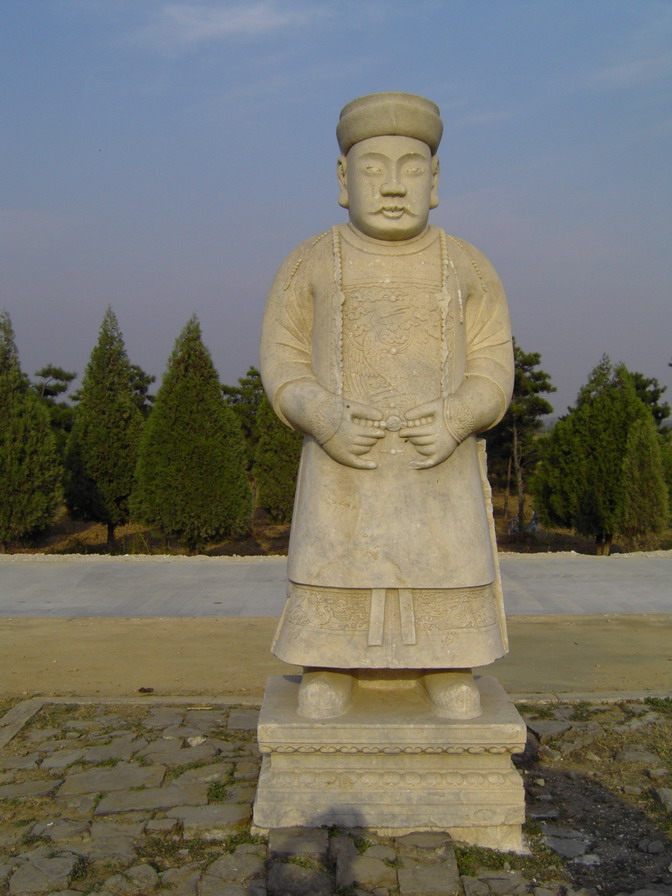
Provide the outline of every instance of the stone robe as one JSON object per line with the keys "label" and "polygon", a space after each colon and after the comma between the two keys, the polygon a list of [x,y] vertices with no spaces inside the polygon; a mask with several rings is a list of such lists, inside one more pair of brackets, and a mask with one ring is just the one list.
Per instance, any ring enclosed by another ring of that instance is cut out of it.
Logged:
{"label": "stone robe", "polygon": [[[369,404],[383,412],[386,432],[365,457],[378,463],[375,470],[358,470],[334,461],[310,434],[304,439],[288,558],[289,596],[273,648],[278,657],[300,665],[345,668],[460,668],[489,663],[506,651],[506,636],[484,450],[476,435],[500,421],[509,402],[513,377],[512,343],[505,295],[493,267],[475,248],[432,227],[411,241],[385,242],[367,238],[345,224],[298,247],[282,265],[269,295],[262,336],[261,369],[264,385],[277,413],[291,426],[279,407],[279,397],[287,383],[316,380],[326,391]],[[421,457],[413,445],[397,437],[408,410],[440,396],[446,400],[448,427],[461,443],[449,459],[427,470],[412,470],[410,462]]]}

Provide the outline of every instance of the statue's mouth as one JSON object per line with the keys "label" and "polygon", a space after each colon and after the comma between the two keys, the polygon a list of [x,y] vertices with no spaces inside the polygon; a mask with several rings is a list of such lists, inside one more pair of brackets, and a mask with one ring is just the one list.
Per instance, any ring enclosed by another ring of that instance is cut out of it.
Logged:
{"label": "statue's mouth", "polygon": [[404,206],[398,206],[384,206],[380,210],[384,217],[391,219],[396,219],[401,218],[404,214],[408,212],[407,208]]}

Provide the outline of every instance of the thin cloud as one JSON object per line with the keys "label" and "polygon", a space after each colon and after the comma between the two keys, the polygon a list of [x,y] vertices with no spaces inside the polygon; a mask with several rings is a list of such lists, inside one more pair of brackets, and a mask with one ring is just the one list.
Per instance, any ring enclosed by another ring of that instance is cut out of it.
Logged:
{"label": "thin cloud", "polygon": [[298,7],[290,8],[268,0],[248,4],[204,5],[200,3],[169,3],[162,6],[153,21],[136,33],[136,40],[163,49],[188,49],[200,44],[222,42],[242,37],[259,37],[290,28],[304,27],[326,14],[320,10]]}
{"label": "thin cloud", "polygon": [[610,66],[593,73],[588,80],[588,86],[598,89],[624,89],[642,86],[669,77],[672,72],[672,56],[662,53],[651,57],[634,59]]}

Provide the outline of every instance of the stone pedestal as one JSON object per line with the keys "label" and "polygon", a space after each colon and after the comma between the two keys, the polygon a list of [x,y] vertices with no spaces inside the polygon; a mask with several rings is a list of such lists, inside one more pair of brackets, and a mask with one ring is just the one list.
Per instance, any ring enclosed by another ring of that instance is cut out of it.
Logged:
{"label": "stone pedestal", "polygon": [[435,715],[421,688],[379,689],[356,685],[349,713],[335,719],[320,721],[302,719],[296,712],[299,678],[277,677],[268,680],[258,728],[258,740],[263,759],[254,809],[254,825],[261,830],[282,827],[336,825],[344,827],[365,827],[387,835],[402,835],[414,831],[446,831],[457,841],[503,850],[524,851],[521,829],[524,818],[524,792],[521,778],[511,763],[511,755],[524,750],[526,726],[501,686],[493,677],[478,679],[483,710],[481,717],[467,721],[444,720]]}

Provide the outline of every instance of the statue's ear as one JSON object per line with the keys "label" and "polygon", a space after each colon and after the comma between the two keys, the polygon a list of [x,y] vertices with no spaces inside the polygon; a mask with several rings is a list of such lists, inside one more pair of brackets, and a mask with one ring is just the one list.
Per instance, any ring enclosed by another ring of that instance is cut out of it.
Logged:
{"label": "statue's ear", "polygon": [[438,191],[439,173],[439,160],[437,156],[433,156],[431,161],[432,169],[432,184],[430,196],[430,208],[436,208],[439,203]]}
{"label": "statue's ear", "polygon": [[347,185],[347,161],[345,156],[340,156],[337,162],[337,173],[340,190],[338,199],[339,205],[347,209],[349,207],[349,203]]}

